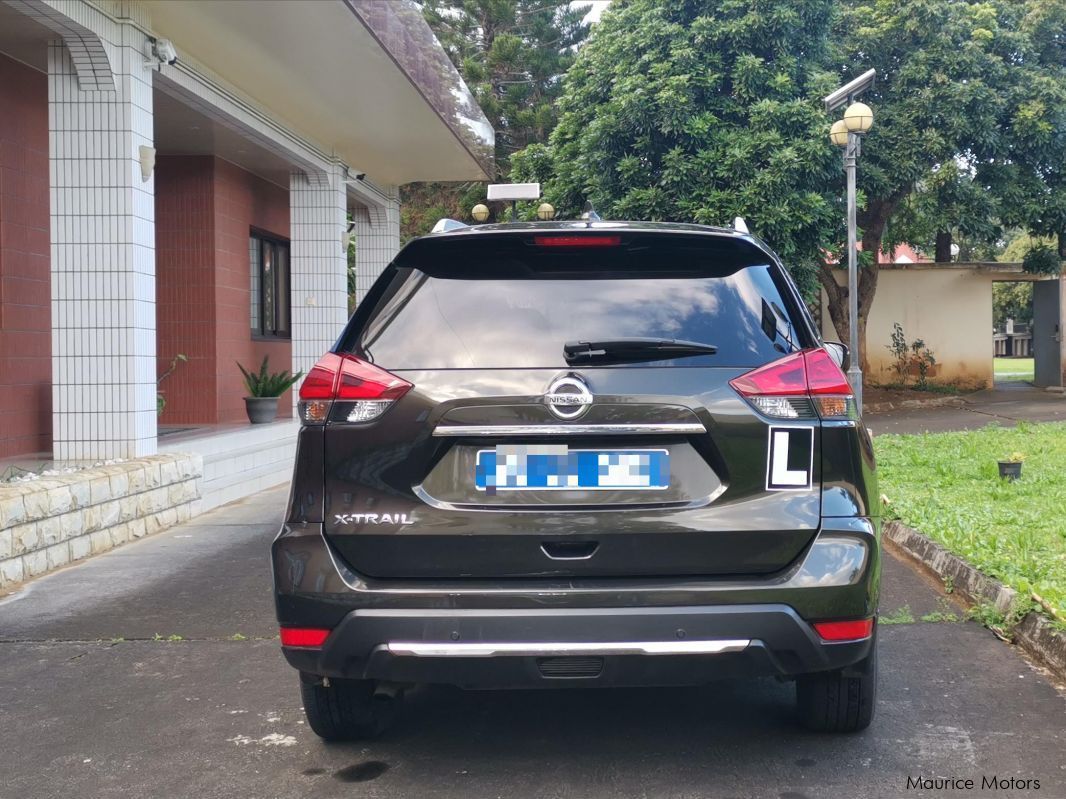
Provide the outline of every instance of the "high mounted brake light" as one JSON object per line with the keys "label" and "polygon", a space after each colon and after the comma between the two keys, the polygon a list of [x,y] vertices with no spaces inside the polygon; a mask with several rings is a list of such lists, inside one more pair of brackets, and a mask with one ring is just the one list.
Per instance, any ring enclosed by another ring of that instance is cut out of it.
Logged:
{"label": "high mounted brake light", "polygon": [[355,356],[326,353],[308,373],[299,391],[299,410],[302,421],[310,426],[323,424],[328,420],[354,422],[366,422],[377,418],[412,387],[411,383]]}
{"label": "high mounted brake light", "polygon": [[534,244],[541,247],[578,248],[599,247],[611,247],[620,245],[621,237],[616,235],[539,235],[534,237]]}
{"label": "high mounted brake light", "polygon": [[782,418],[799,418],[812,412],[825,419],[848,419],[856,417],[853,393],[843,372],[825,349],[811,348],[790,354],[778,360],[757,368],[729,381],[732,387],[764,415]]}

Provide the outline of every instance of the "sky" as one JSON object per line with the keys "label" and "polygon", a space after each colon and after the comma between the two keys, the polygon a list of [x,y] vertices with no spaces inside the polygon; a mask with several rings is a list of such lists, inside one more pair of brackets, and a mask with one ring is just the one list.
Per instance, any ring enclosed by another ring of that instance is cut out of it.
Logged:
{"label": "sky", "polygon": [[574,0],[573,5],[582,5],[591,4],[592,7],[585,19],[590,23],[598,20],[600,16],[609,4],[610,0]]}

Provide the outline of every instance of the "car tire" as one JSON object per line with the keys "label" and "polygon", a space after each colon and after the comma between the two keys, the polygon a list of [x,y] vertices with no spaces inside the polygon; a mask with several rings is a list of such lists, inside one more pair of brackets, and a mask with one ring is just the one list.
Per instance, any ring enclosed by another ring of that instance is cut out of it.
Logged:
{"label": "car tire", "polygon": [[841,733],[862,731],[871,723],[875,712],[877,679],[877,652],[875,639],[870,653],[863,661],[844,669],[805,675],[799,678],[796,685],[799,719],[803,726],[812,731]]}
{"label": "car tire", "polygon": [[375,738],[385,730],[395,714],[396,698],[375,693],[375,682],[370,680],[334,680],[324,681],[309,677],[301,677],[301,693],[307,721],[313,732],[325,741],[346,741]]}

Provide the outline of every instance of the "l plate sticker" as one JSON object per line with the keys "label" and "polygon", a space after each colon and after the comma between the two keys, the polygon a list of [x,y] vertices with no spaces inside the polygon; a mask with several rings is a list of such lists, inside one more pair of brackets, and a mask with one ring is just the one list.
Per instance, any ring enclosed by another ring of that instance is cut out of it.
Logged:
{"label": "l plate sticker", "polygon": [[794,490],[808,490],[812,487],[813,465],[813,444],[814,428],[808,426],[798,427],[770,426],[769,431],[766,488],[771,491]]}

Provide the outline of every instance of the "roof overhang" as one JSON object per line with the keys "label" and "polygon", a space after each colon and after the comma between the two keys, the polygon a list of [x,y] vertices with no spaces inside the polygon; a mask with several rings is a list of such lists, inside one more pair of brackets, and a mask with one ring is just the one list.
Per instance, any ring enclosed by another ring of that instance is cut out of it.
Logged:
{"label": "roof overhang", "polygon": [[396,184],[418,181],[485,180],[492,172],[492,129],[413,3],[346,0],[232,2],[228,0],[146,0],[154,33],[172,40],[181,54],[201,65],[241,92],[281,123],[379,183]]}

